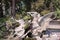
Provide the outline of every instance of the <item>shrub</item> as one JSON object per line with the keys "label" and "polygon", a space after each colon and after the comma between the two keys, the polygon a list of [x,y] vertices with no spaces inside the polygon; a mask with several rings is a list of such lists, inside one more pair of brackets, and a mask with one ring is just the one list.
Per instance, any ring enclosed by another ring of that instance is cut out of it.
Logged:
{"label": "shrub", "polygon": [[56,18],[60,18],[60,10],[58,8],[56,12],[55,10],[55,14]]}

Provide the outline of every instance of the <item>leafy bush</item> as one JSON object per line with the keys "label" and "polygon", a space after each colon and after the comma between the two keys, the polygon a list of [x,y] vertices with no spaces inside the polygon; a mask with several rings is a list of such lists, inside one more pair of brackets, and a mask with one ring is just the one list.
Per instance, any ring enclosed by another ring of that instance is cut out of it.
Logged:
{"label": "leafy bush", "polygon": [[7,21],[9,19],[6,17],[2,17],[4,18],[0,18],[0,23],[3,23]]}
{"label": "leafy bush", "polygon": [[58,8],[56,12],[55,10],[55,14],[56,18],[60,18],[60,10]]}

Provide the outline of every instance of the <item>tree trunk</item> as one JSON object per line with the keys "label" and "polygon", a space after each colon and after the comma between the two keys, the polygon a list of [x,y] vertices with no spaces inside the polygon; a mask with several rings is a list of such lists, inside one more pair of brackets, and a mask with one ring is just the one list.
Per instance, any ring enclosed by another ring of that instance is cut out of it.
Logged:
{"label": "tree trunk", "polygon": [[15,17],[15,0],[12,0],[12,17]]}

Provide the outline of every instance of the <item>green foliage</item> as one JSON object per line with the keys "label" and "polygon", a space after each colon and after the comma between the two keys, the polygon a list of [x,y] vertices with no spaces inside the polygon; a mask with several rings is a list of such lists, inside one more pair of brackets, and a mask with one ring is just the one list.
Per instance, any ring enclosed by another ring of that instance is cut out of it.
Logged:
{"label": "green foliage", "polygon": [[28,22],[27,25],[26,23],[24,29],[26,29],[30,26]]}
{"label": "green foliage", "polygon": [[3,32],[7,31],[6,27],[4,26],[3,25],[0,29],[0,40],[3,39],[5,33]]}
{"label": "green foliage", "polygon": [[9,19],[6,17],[2,17],[4,18],[0,18],[0,23],[3,23],[7,21]]}
{"label": "green foliage", "polygon": [[30,15],[27,15],[22,18],[26,21],[32,18]]}
{"label": "green foliage", "polygon": [[52,1],[55,9],[56,11],[58,7],[59,10],[60,8],[60,0],[54,0]]}
{"label": "green foliage", "polygon": [[41,15],[44,15],[50,12],[50,10],[43,10],[41,13]]}
{"label": "green foliage", "polygon": [[16,20],[20,19],[21,14],[20,16],[20,14],[16,14],[15,19],[18,19]]}
{"label": "green foliage", "polygon": [[36,9],[40,9],[38,8],[44,5],[44,0],[37,0],[35,4],[36,5]]}
{"label": "green foliage", "polygon": [[[23,0],[18,2],[17,1],[16,5],[18,9],[17,9],[17,13],[24,14],[26,10],[26,8]],[[18,8],[18,7],[19,7],[20,8]]]}
{"label": "green foliage", "polygon": [[11,27],[13,23],[15,23],[17,22],[13,19],[10,18],[5,22],[8,23]]}
{"label": "green foliage", "polygon": [[1,27],[2,32],[3,31],[6,31],[7,30],[5,26]]}
{"label": "green foliage", "polygon": [[3,35],[3,31],[0,30],[0,37],[4,36]]}
{"label": "green foliage", "polygon": [[56,18],[60,18],[60,9],[57,9],[57,11],[55,11],[55,14]]}
{"label": "green foliage", "polygon": [[[3,40],[2,36],[3,38],[4,36],[4,32],[7,31],[6,26],[1,24],[5,23],[9,18],[7,17],[3,17],[1,18],[0,19],[0,40]],[[1,25],[2,25],[2,26],[1,27]]]}

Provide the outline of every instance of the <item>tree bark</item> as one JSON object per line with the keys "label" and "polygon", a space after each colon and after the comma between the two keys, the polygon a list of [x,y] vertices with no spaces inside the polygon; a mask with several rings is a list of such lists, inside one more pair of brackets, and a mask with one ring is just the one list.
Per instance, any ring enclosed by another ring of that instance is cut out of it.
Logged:
{"label": "tree bark", "polygon": [[12,0],[12,15],[11,13],[12,17],[15,17],[15,0]]}

